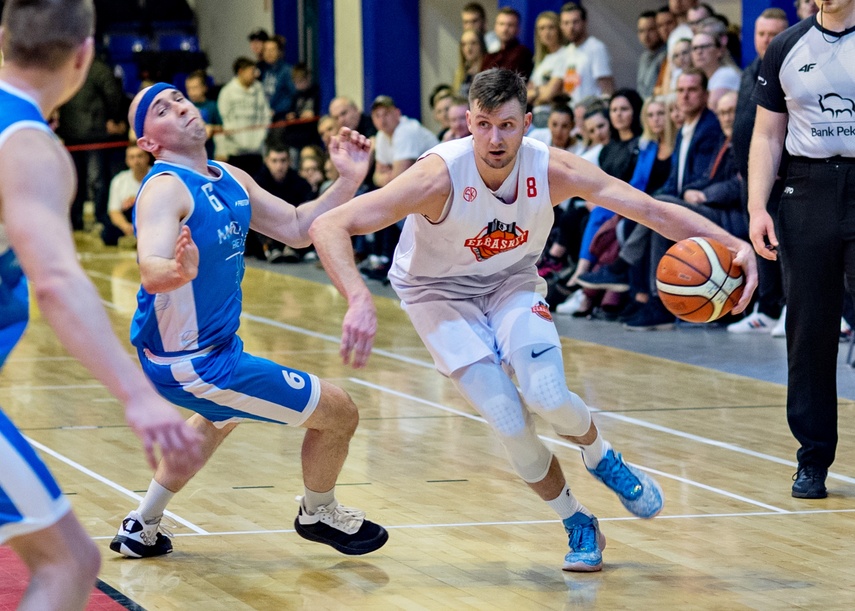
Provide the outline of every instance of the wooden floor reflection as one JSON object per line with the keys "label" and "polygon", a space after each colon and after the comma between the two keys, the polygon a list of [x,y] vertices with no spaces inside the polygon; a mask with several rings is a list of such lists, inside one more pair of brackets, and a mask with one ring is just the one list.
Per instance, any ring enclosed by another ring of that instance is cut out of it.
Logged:
{"label": "wooden floor reflection", "polygon": [[[161,559],[130,561],[112,554],[106,544],[152,478],[134,436],[125,425],[119,404],[63,351],[36,311],[27,335],[0,377],[0,404],[41,451],[87,529],[105,553],[101,578],[145,609],[554,609],[582,607],[604,609],[717,609],[852,608],[855,595],[855,438],[842,426],[839,455],[829,482],[830,497],[819,501],[795,500],[788,495],[795,445],[785,423],[783,386],[578,341],[563,340],[568,384],[597,410],[596,422],[618,450],[659,479],[667,499],[661,517],[645,522],[628,516],[614,496],[585,473],[577,449],[559,440],[546,425],[538,428],[563,464],[575,494],[599,517],[608,542],[602,573],[564,574],[560,569],[567,541],[554,515],[514,476],[489,430],[431,365],[429,357],[394,299],[377,298],[380,327],[374,355],[367,369],[355,371],[341,365],[337,342],[345,304],[332,287],[266,270],[248,269],[244,286],[244,317],[240,332],[250,352],[317,373],[347,389],[360,407],[361,421],[337,490],[343,503],[361,508],[391,531],[389,543],[375,554],[351,559],[294,534],[295,495],[302,492],[298,454],[303,432],[266,424],[241,424],[200,474],[172,501],[175,553]],[[99,251],[83,255],[83,263],[108,308],[115,332],[126,338],[138,283],[133,252]],[[841,402],[840,423],[855,421],[853,403]]]}

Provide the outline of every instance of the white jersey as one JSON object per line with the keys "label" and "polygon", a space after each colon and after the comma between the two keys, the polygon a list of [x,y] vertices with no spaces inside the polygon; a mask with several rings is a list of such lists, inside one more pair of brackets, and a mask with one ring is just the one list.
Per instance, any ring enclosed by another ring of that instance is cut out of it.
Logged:
{"label": "white jersey", "polygon": [[535,265],[547,240],[554,218],[548,180],[549,149],[543,143],[524,137],[513,170],[499,190],[502,200],[486,186],[476,166],[472,136],[438,144],[422,156],[436,154],[444,160],[451,178],[452,190],[440,221],[434,223],[421,215],[409,215],[405,222],[388,277],[398,296],[407,304],[446,299],[463,299],[490,294],[510,277],[519,273],[527,283],[537,282],[541,290],[546,287],[537,274]]}

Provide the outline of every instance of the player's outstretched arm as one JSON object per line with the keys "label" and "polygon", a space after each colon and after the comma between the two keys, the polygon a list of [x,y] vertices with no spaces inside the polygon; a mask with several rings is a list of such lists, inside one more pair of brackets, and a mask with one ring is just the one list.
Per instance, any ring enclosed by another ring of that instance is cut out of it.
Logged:
{"label": "player's outstretched arm", "polygon": [[68,204],[73,195],[73,169],[67,155],[49,135],[31,130],[23,130],[13,135],[4,146],[0,158],[0,199],[5,227],[11,244],[25,273],[31,282],[41,312],[67,350],[76,358],[124,404],[129,424],[144,443],[149,463],[154,466],[158,449],[177,469],[192,471],[202,463],[198,435],[186,425],[177,411],[156,394],[114,334],[97,292],[78,262],[68,222]]}
{"label": "player's outstretched arm", "polygon": [[410,214],[423,214],[434,220],[439,219],[451,189],[451,182],[444,162],[437,155],[430,155],[415,164],[383,188],[365,194],[318,217],[311,226],[309,233],[325,269],[339,292],[347,299],[348,309],[343,322],[340,353],[345,363],[350,363],[357,368],[366,365],[377,329],[376,312],[371,295],[356,266],[350,238],[354,235],[364,235],[385,228]]}
{"label": "player's outstretched arm", "polygon": [[669,239],[677,241],[694,236],[714,239],[725,245],[734,255],[735,260],[742,266],[746,276],[746,283],[742,298],[734,309],[735,313],[743,311],[748,305],[757,283],[756,261],[751,246],[743,240],[737,238],[707,219],[688,208],[657,200],[622,181],[610,176],[589,162],[569,153],[552,149],[550,155],[549,180],[553,201],[557,202],[573,196],[577,196],[645,225]]}
{"label": "player's outstretched arm", "polygon": [[364,180],[369,167],[371,143],[369,139],[355,131],[343,127],[338,134],[331,139],[329,146],[329,154],[340,174],[338,179],[316,200],[294,207],[260,188],[247,174],[235,172],[248,190],[253,210],[251,227],[263,234],[294,247],[305,247],[312,243],[307,232],[314,219],[324,213],[350,200]]}

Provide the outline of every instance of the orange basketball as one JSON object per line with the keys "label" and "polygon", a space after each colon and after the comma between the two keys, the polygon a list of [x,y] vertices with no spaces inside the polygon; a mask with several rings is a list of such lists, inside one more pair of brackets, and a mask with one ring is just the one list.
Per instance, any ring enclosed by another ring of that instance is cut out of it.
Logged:
{"label": "orange basketball", "polygon": [[733,261],[732,253],[721,243],[708,238],[692,237],[676,243],[664,255],[656,269],[656,283],[660,298],[665,307],[678,318],[694,323],[711,322],[730,312],[739,300],[744,289],[745,277],[741,267]]}

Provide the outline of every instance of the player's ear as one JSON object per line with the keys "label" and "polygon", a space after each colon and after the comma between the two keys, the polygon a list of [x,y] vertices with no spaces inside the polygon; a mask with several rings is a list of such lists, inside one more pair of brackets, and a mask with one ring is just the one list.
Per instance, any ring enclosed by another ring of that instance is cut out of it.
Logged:
{"label": "player's ear", "polygon": [[532,117],[532,113],[530,112],[526,112],[524,116],[524,133],[528,133],[530,126],[531,128]]}
{"label": "player's ear", "polygon": [[77,49],[74,56],[74,68],[88,72],[94,57],[94,39],[90,36],[85,39]]}

